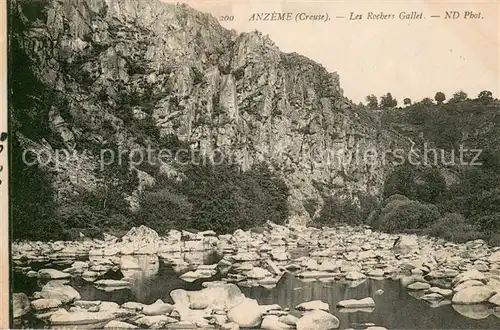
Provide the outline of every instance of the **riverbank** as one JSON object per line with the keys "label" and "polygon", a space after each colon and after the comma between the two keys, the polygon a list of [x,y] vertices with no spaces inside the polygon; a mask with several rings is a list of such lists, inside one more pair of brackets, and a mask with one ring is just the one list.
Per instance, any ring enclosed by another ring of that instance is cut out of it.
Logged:
{"label": "riverbank", "polygon": [[[76,242],[15,242],[12,247],[13,267],[15,272],[42,282],[38,291],[16,294],[14,301],[14,315],[23,320],[27,315],[53,326],[124,326],[184,328],[189,327],[215,327],[219,328],[256,327],[267,329],[295,328],[300,329],[341,327],[346,328],[351,324],[340,324],[337,307],[355,312],[359,309],[374,310],[379,292],[338,303],[338,307],[319,301],[301,301],[309,307],[269,305],[264,305],[241,293],[247,288],[258,287],[272,289],[291,276],[305,283],[347,283],[352,288],[369,281],[398,280],[402,288],[417,299],[433,308],[452,304],[459,314],[472,318],[484,318],[490,315],[500,316],[498,309],[500,302],[500,249],[490,247],[480,240],[456,244],[433,238],[410,235],[392,235],[373,231],[368,228],[343,226],[335,228],[291,228],[268,223],[265,227],[247,231],[238,230],[231,235],[217,235],[212,232],[195,233],[174,231],[163,237],[147,227],[132,228],[122,239],[106,235],[103,240],[86,239]],[[158,274],[159,263],[169,264],[181,281],[189,283],[201,283],[202,287],[196,290],[175,289],[169,292],[169,301],[141,302],[82,301],[80,293],[71,286],[74,279],[78,278],[105,292],[128,290],[138,282]],[[209,261],[198,258],[211,251],[217,252],[218,258]]]}

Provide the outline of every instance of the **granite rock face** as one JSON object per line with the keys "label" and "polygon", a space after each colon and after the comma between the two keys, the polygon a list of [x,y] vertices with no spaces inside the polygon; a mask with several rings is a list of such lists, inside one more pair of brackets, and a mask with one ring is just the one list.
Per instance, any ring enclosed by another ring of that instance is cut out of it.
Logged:
{"label": "granite rock face", "polygon": [[[124,0],[24,1],[13,1],[12,12],[17,23],[13,35],[15,52],[24,56],[24,68],[50,96],[37,96],[31,100],[44,111],[42,117],[50,131],[65,148],[79,151],[53,175],[54,185],[60,192],[58,199],[70,198],[77,189],[93,190],[98,183],[94,173],[99,161],[95,152],[80,152],[88,142],[101,147],[113,142],[123,149],[144,148],[154,140],[147,130],[134,131],[124,118],[142,127],[157,126],[163,135],[173,134],[193,148],[211,157],[221,152],[232,157],[245,171],[260,162],[270,163],[283,177],[292,190],[289,200],[291,222],[303,224],[319,214],[323,201],[315,183],[328,187],[328,193],[343,198],[357,198],[362,195],[379,196],[387,169],[380,157],[366,162],[362,159],[367,150],[382,151],[406,143],[402,138],[381,129],[364,113],[343,96],[337,73],[328,73],[324,67],[296,53],[284,54],[268,37],[256,32],[238,34],[221,27],[215,18],[182,5],[167,4],[159,1]],[[57,146],[46,139],[26,136],[19,132],[18,137],[23,148],[39,149],[54,154]],[[144,172],[139,171],[138,190],[155,180]],[[306,200],[314,200],[315,210],[307,212],[302,204]],[[129,200],[132,208],[138,206],[134,194]],[[47,170],[52,170],[55,164],[47,164]],[[175,174],[175,169],[165,169]]]}

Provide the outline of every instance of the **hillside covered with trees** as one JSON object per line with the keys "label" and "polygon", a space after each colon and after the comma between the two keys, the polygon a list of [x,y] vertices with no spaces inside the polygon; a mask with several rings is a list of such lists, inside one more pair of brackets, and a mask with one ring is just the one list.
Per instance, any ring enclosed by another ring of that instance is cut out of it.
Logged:
{"label": "hillside covered with trees", "polygon": [[[415,165],[406,163],[396,168],[386,180],[384,187],[384,200],[374,208],[369,216],[352,206],[342,208],[351,211],[344,212],[340,217],[349,223],[368,224],[378,229],[392,232],[403,231],[419,232],[462,242],[480,237],[497,246],[500,241],[500,101],[493,98],[491,92],[483,91],[475,98],[469,98],[465,92],[459,91],[447,100],[443,92],[437,92],[434,99],[426,98],[414,103],[409,99],[405,99],[403,107],[396,107],[397,102],[390,93],[381,97],[379,103],[375,95],[369,95],[366,100],[368,104],[359,106],[372,110],[372,117],[384,128],[396,131],[414,142],[414,149],[422,155],[427,154],[427,162]],[[332,213],[327,211],[322,218],[324,223],[328,223]]]}

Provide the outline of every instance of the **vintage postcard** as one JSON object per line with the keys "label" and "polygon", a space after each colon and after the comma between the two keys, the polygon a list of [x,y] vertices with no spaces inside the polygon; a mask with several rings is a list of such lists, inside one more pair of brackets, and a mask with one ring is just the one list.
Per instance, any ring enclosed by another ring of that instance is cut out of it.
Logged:
{"label": "vintage postcard", "polygon": [[10,0],[2,2],[0,160],[0,195],[2,223],[0,327],[74,329],[84,328],[249,329],[372,329],[500,329],[500,105],[499,0],[437,1],[194,0],[178,1],[146,0]]}

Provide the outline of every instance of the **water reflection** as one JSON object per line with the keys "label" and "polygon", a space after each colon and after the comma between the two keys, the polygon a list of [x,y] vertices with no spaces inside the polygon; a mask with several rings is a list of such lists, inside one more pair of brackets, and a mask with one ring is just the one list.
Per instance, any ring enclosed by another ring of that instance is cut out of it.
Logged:
{"label": "water reflection", "polygon": [[[284,308],[291,308],[292,314],[299,315],[293,308],[306,301],[321,300],[329,304],[331,312],[338,317],[342,328],[354,327],[362,328],[369,324],[383,326],[389,329],[473,329],[500,329],[500,313],[489,306],[453,306],[449,304],[435,304],[432,309],[428,303],[417,299],[421,294],[416,292],[410,292],[400,287],[399,281],[369,279],[360,281],[343,281],[298,279],[287,272],[275,286],[264,287],[258,286],[240,287],[246,296],[255,299],[261,304],[278,304]],[[133,282],[131,289],[108,292],[97,289],[93,284],[76,277],[71,279],[70,284],[79,291],[82,300],[94,300],[113,301],[120,304],[130,301],[150,304],[159,299],[172,303],[169,293],[174,289],[201,290],[203,282],[220,279],[220,275],[209,279],[197,280],[191,283],[183,281],[175,270],[174,264],[182,264],[186,271],[195,269],[198,264],[213,264],[219,261],[222,256],[217,253],[206,254],[194,252],[186,254],[169,255],[167,259],[159,258],[155,256],[128,256],[124,259],[107,260],[115,264],[127,264],[130,268],[122,271],[124,276],[132,278]],[[32,278],[16,273],[14,277],[14,291],[30,294],[39,289],[43,283],[37,283],[37,278]],[[372,296],[376,304],[376,308],[357,310],[336,308],[337,303],[342,300],[353,299],[360,299]],[[108,262],[94,259],[94,262]],[[242,263],[240,269],[248,266]]]}

